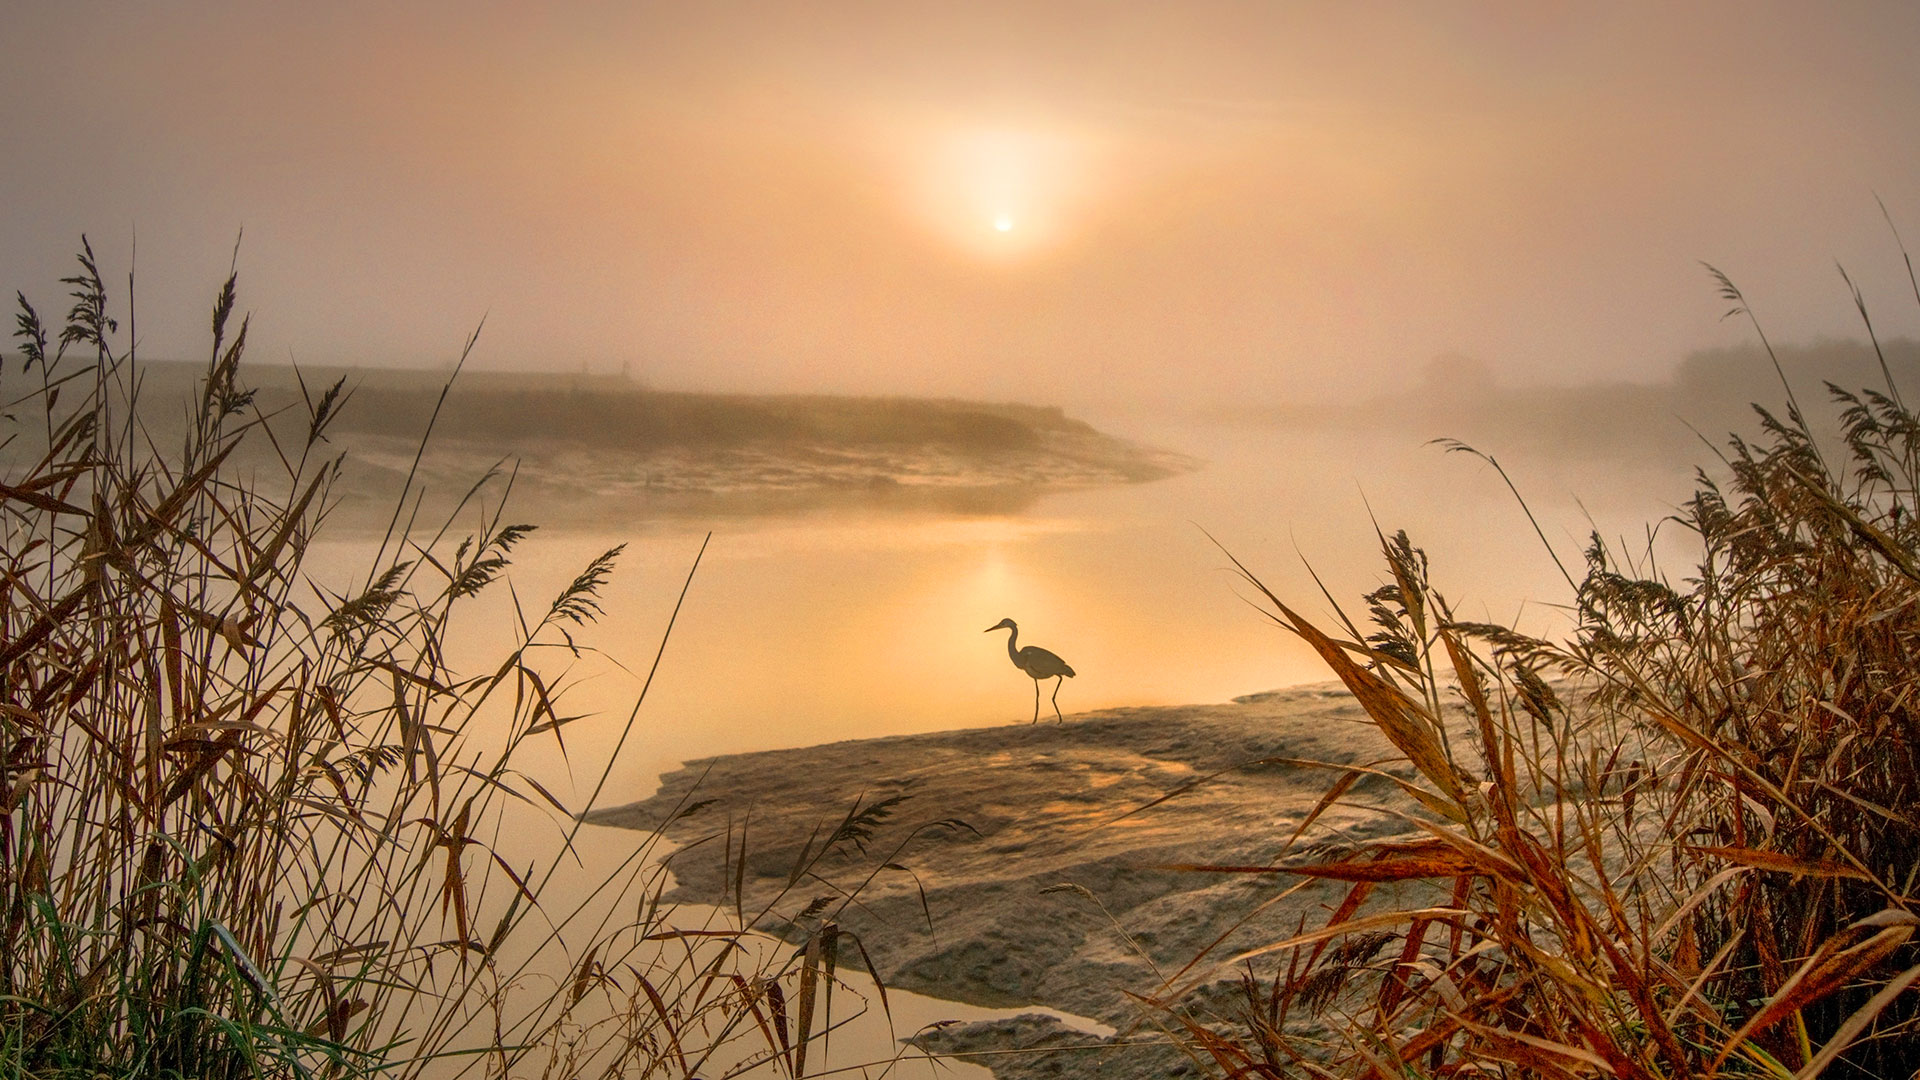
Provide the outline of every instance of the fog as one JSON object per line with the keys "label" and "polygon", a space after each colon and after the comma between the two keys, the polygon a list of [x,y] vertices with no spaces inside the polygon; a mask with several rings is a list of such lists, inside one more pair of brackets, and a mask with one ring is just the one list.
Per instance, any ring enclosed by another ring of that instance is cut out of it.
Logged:
{"label": "fog", "polygon": [[1464,7],[1253,4],[417,5],[244,5],[186,1],[159,5],[15,3],[3,13],[0,271],[49,309],[83,230],[116,280],[137,268],[137,334],[149,355],[198,356],[208,305],[241,233],[242,305],[255,313],[253,356],[267,360],[440,367],[484,316],[477,366],[627,374],[662,388],[956,395],[1057,404],[1089,412],[1335,400],[1412,388],[1436,357],[1461,356],[1510,385],[1663,380],[1689,351],[1749,342],[1697,263],[1710,260],[1738,280],[1777,337],[1805,341],[1859,332],[1835,259],[1847,264],[1894,332],[1914,329],[1904,270],[1874,198],[1920,233],[1920,149],[1910,137],[1920,93],[1920,15],[1906,5],[1622,4],[1584,13],[1520,3]]}
{"label": "fog", "polygon": [[[1602,11],[1260,4],[692,5],[251,5],[184,2],[147,6],[21,4],[6,9],[0,271],[56,318],[79,234],[92,237],[123,325],[147,358],[203,356],[210,300],[237,254],[252,363],[363,368],[338,447],[354,454],[334,518],[349,566],[405,476],[452,500],[498,461],[519,472],[513,514],[550,525],[521,568],[563,583],[597,550],[637,539],[604,640],[622,671],[638,670],[708,529],[715,543],[653,706],[666,717],[621,780],[640,792],[660,768],[699,752],[1022,719],[1027,689],[979,630],[1013,614],[1081,666],[1069,709],[1214,700],[1324,676],[1311,656],[1245,609],[1210,532],[1289,597],[1353,598],[1379,583],[1373,523],[1428,544],[1462,610],[1553,632],[1568,564],[1596,530],[1630,548],[1690,493],[1690,470],[1728,430],[1754,431],[1746,401],[1782,404],[1772,365],[1700,261],[1736,279],[1816,423],[1831,422],[1817,384],[1878,385],[1839,260],[1860,284],[1896,370],[1914,371],[1920,309],[1891,224],[1920,235],[1920,150],[1909,137],[1920,96],[1920,16],[1901,6],[1613,5]],[[680,391],[950,396],[1066,409],[675,400]],[[486,322],[433,454],[416,462],[413,442],[464,339]],[[1492,470],[1428,445],[1449,436],[1499,457],[1541,521],[1546,546]],[[564,374],[564,383],[486,382],[474,369]],[[599,683],[610,711],[637,688],[613,673]],[[283,405],[295,400],[286,374],[254,379]]]}

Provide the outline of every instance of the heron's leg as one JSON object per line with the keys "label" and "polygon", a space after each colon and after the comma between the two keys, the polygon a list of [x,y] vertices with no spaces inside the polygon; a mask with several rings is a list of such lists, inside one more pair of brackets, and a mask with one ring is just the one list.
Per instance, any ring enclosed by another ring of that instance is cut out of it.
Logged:
{"label": "heron's leg", "polygon": [[1036,701],[1033,720],[1029,723],[1037,723],[1039,713],[1040,701],[1040,689],[1039,684],[1040,680],[1035,679]]}
{"label": "heron's leg", "polygon": [[1056,676],[1056,687],[1052,695],[1051,700],[1056,712],[1057,719],[1063,722],[1064,718],[1059,709],[1057,702],[1057,695],[1064,682],[1064,676]]}

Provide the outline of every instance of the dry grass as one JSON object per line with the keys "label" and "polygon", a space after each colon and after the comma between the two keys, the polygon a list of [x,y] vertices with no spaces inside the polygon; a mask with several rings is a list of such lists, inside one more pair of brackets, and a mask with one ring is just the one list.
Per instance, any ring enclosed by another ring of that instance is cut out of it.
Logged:
{"label": "dry grass", "polygon": [[[549,889],[590,805],[568,807],[521,768],[527,749],[579,720],[558,710],[575,631],[600,613],[598,595],[621,549],[597,557],[548,605],[528,610],[515,598],[515,645],[477,675],[449,669],[444,646],[475,595],[498,585],[529,528],[463,502],[477,529],[456,541],[451,525],[421,528],[412,483],[359,584],[336,592],[310,581],[305,553],[327,514],[338,466],[325,435],[352,392],[343,384],[303,389],[300,409],[263,416],[240,378],[247,331],[230,277],[212,309],[210,356],[181,445],[157,445],[142,417],[140,361],[121,340],[91,249],[68,285],[72,308],[55,336],[22,295],[15,333],[22,360],[0,369],[5,473],[0,496],[0,742],[6,756],[0,836],[0,1071],[10,1076],[727,1076],[757,1065],[801,1076],[816,1026],[814,1000],[831,992],[838,939],[830,904],[794,917],[810,936],[800,951],[765,949],[727,922],[678,927],[659,896],[666,877],[650,841],[605,879],[562,904]],[[514,864],[496,850],[506,811],[540,806],[557,826],[554,848],[540,863]],[[275,471],[242,473],[230,465],[242,441],[268,444]],[[840,829],[811,858],[861,839]]]}
{"label": "dry grass", "polygon": [[[1401,836],[1334,857],[1299,850],[1275,865],[1288,874],[1353,883],[1323,924],[1212,966],[1243,979],[1237,1008],[1204,1016],[1178,1010],[1179,986],[1154,995],[1193,1053],[1228,1076],[1909,1077],[1920,1062],[1920,963],[1914,893],[1920,859],[1920,424],[1889,374],[1881,391],[1830,391],[1844,426],[1836,445],[1819,445],[1792,396],[1784,419],[1762,412],[1760,441],[1733,440],[1721,485],[1701,472],[1694,495],[1670,524],[1687,531],[1698,559],[1678,584],[1646,552],[1626,557],[1595,536],[1574,589],[1575,633],[1558,643],[1456,620],[1405,534],[1380,538],[1392,582],[1367,597],[1371,626],[1346,619],[1329,635],[1262,587],[1275,619],[1313,645],[1407,760],[1396,781],[1425,808]],[[1358,772],[1347,768],[1321,808],[1341,800]],[[1746,310],[1737,288],[1715,274],[1737,314]]]}

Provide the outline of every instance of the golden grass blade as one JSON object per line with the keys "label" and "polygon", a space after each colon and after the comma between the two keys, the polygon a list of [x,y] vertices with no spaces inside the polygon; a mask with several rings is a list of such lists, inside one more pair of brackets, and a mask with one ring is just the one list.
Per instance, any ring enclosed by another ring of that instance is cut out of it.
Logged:
{"label": "golden grass blade", "polygon": [[[1590,1050],[1507,1028],[1496,1028],[1461,1018],[1460,1023],[1462,1028],[1500,1046],[1502,1054],[1524,1069],[1524,1075],[1577,1077],[1591,1074],[1584,1070],[1573,1070],[1567,1062],[1578,1062],[1596,1069],[1609,1076],[1620,1075],[1612,1062]],[[1633,1075],[1649,1075],[1642,1070],[1635,1070]]]}
{"label": "golden grass blade", "polygon": [[1486,872],[1485,866],[1455,846],[1436,840],[1407,843],[1381,843],[1370,845],[1366,854],[1358,857],[1320,862],[1271,865],[1167,864],[1165,869],[1194,872],[1266,874],[1293,874],[1317,879],[1380,883],[1455,876]]}
{"label": "golden grass blade", "polygon": [[1425,716],[1421,707],[1379,678],[1353,662],[1344,647],[1292,610],[1230,553],[1225,552],[1243,578],[1261,592],[1298,635],[1308,642],[1354,695],[1382,731],[1423,774],[1446,794],[1457,807],[1446,815],[1457,820],[1464,820],[1466,795],[1435,733],[1435,719]]}
{"label": "golden grass blade", "polygon": [[1502,825],[1511,827],[1515,824],[1513,807],[1509,804],[1509,793],[1517,790],[1512,761],[1502,750],[1502,742],[1494,720],[1485,689],[1471,656],[1450,626],[1440,626],[1438,633],[1463,695],[1467,698],[1481,739],[1481,751],[1488,769],[1498,775],[1491,789],[1493,808]]}
{"label": "golden grass blade", "polygon": [[1909,968],[1893,978],[1870,999],[1847,1018],[1824,1045],[1795,1076],[1794,1080],[1811,1080],[1819,1076],[1853,1044],[1873,1021],[1898,997],[1920,980],[1920,965]]}
{"label": "golden grass blade", "polygon": [[777,1035],[780,1055],[790,1076],[799,1076],[796,1066],[793,1047],[788,1033],[788,1016],[785,995],[777,979],[767,979],[764,984],[763,989],[768,1004],[772,1029]]}
{"label": "golden grass blade", "polygon": [[1266,945],[1243,951],[1214,966],[1213,971],[1239,966],[1249,960],[1330,940],[1343,935],[1404,925],[1417,919],[1444,922],[1473,914],[1465,908],[1437,907],[1396,910],[1347,919]]}
{"label": "golden grass blade", "polygon": [[284,515],[279,525],[252,560],[246,572],[244,584],[253,584],[269,571],[280,566],[282,553],[297,528],[307,520],[307,513],[328,477],[323,471],[311,480],[296,505]]}
{"label": "golden grass blade", "polygon": [[1787,853],[1735,846],[1703,846],[1685,845],[1684,850],[1753,869],[1785,873],[1816,878],[1843,878],[1871,882],[1871,876],[1850,865],[1824,860],[1811,860],[1798,858]]}
{"label": "golden grass blade", "polygon": [[681,1074],[690,1076],[691,1072],[673,1012],[669,1008],[658,991],[642,973],[637,976],[637,981],[659,1021],[668,1041],[669,1050]]}
{"label": "golden grass blade", "polygon": [[1364,774],[1359,770],[1350,769],[1343,772],[1302,819],[1285,841],[1279,853],[1283,856],[1290,851],[1307,829],[1342,798]]}
{"label": "golden grass blade", "polygon": [[1466,793],[1434,732],[1434,724],[1421,707],[1371,673],[1353,662],[1339,645],[1285,605],[1270,597],[1298,634],[1312,646],[1357,699],[1382,732],[1409,760],[1455,804],[1448,816],[1458,820],[1465,814]]}
{"label": "golden grass blade", "polygon": [[1711,1071],[1715,1071],[1746,1041],[1790,1016],[1816,1003],[1872,970],[1907,943],[1920,920],[1900,911],[1901,921],[1885,927],[1865,940],[1845,948],[1836,939],[1824,942],[1751,1017],[1725,1043],[1714,1060]]}
{"label": "golden grass blade", "polygon": [[822,964],[822,934],[817,932],[810,936],[805,946],[800,974],[793,1075],[797,1078],[805,1076],[806,1057],[810,1041],[817,990]]}

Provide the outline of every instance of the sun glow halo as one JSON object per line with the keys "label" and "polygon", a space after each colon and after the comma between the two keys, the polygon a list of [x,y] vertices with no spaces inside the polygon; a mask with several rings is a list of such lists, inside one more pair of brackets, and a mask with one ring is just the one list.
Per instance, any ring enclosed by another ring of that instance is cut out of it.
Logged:
{"label": "sun glow halo", "polygon": [[1062,131],[1027,128],[951,127],[927,131],[924,140],[914,140],[914,157],[901,163],[917,175],[916,214],[930,229],[961,248],[997,260],[1031,255],[1055,246],[1068,236],[1076,214],[1094,193],[1087,189],[1088,140]]}

